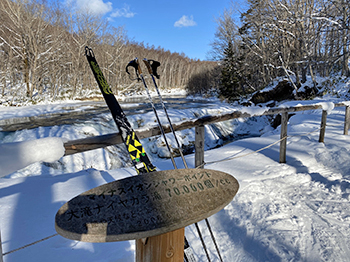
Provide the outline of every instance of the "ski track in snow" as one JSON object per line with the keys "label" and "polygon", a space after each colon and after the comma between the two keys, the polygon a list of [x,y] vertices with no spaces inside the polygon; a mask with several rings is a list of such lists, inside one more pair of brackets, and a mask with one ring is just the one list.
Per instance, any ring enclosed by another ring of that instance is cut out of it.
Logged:
{"label": "ski track in snow", "polygon": [[[348,261],[350,256],[350,171],[350,137],[342,135],[343,129],[344,111],[337,108],[328,116],[325,143],[318,143],[321,114],[319,110],[298,113],[289,119],[287,147],[287,163],[279,164],[279,143],[258,153],[253,152],[278,140],[280,129],[272,130],[266,129],[261,137],[252,137],[236,141],[219,148],[208,150],[221,140],[220,135],[235,131],[243,133],[249,129],[252,135],[259,135],[264,119],[254,118],[247,122],[239,120],[206,127],[206,144],[205,161],[210,162],[236,157],[249,153],[253,154],[223,162],[207,164],[205,168],[223,171],[235,176],[241,185],[238,193],[230,204],[209,219],[221,252],[225,262],[245,261],[249,262],[262,261]],[[54,227],[54,217],[58,209],[73,197],[99,185],[136,174],[134,170],[126,165],[127,158],[121,146],[106,150],[101,149],[65,157],[53,163],[36,163],[5,178],[0,178],[0,205],[1,209],[0,222],[3,245],[3,249],[5,253],[56,233]],[[60,236],[56,236],[45,241],[4,256],[4,262],[21,261],[53,262],[64,261],[91,261],[125,262],[134,261],[135,246],[133,241],[109,243],[85,243],[66,239]],[[22,141],[46,137],[59,137],[70,140],[113,131],[113,126],[108,124],[98,125],[92,121],[84,125],[53,127],[19,131],[3,137],[2,142]],[[170,161],[159,158],[158,146],[162,144],[162,138],[142,140],[148,152],[152,151],[152,160],[160,170],[172,168]],[[199,261],[207,261],[200,242],[194,224],[186,228],[186,235]],[[199,225],[210,252],[212,261],[219,261],[205,223],[201,221]],[[183,144],[189,143],[194,140],[193,132],[185,130],[179,133]],[[176,120],[180,121],[194,112],[169,111]],[[133,125],[143,126],[141,119],[152,122],[150,113],[143,117],[137,116],[133,117]],[[193,167],[194,155],[185,156],[189,165]],[[196,114],[207,114],[209,110],[202,110]],[[108,123],[112,120],[106,115],[104,120]],[[223,107],[221,111],[230,110]],[[121,156],[115,159],[116,154]]]}

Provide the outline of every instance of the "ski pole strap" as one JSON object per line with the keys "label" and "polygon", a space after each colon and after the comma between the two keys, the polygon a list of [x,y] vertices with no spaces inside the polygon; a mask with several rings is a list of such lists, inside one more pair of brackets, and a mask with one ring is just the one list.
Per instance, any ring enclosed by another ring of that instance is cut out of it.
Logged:
{"label": "ski pole strap", "polygon": [[135,70],[135,71],[137,78],[135,78],[139,81],[142,79],[138,76],[143,73],[142,72],[137,58],[133,59],[135,60],[130,61],[126,67],[126,73],[130,75],[129,69],[128,69],[130,66],[134,68]]}
{"label": "ski pole strap", "polygon": [[158,80],[160,77],[157,73],[157,69],[160,65],[160,62],[153,60],[147,60],[146,57],[143,61],[145,64],[149,72],[149,74],[150,74],[154,75]]}

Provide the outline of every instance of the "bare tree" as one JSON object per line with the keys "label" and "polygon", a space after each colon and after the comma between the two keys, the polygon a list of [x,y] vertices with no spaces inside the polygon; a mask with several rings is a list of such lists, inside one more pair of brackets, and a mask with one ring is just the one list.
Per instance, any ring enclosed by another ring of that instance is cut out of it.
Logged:
{"label": "bare tree", "polygon": [[0,38],[13,52],[21,62],[20,68],[21,68],[24,76],[24,80],[26,88],[26,93],[29,98],[33,97],[34,91],[42,92],[41,85],[44,78],[44,66],[47,61],[49,52],[51,48],[51,36],[47,34],[47,29],[50,24],[48,10],[43,3],[32,1],[21,1],[13,2],[9,0],[1,0],[0,4],[2,11],[2,15],[6,16],[7,23],[1,25],[1,32],[3,33]]}

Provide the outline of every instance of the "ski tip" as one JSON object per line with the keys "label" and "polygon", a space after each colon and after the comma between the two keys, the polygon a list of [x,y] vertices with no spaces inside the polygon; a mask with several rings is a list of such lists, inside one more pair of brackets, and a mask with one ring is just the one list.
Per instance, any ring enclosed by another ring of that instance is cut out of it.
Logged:
{"label": "ski tip", "polygon": [[88,57],[94,57],[94,54],[92,48],[90,48],[87,46],[85,46],[85,55]]}

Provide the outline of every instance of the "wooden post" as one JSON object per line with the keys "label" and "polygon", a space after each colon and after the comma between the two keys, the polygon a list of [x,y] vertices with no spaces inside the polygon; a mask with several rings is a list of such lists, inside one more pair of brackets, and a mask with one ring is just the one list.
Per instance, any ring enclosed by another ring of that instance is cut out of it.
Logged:
{"label": "wooden post", "polygon": [[345,109],[345,115],[344,130],[344,135],[348,135],[348,131],[350,127],[350,106],[346,106]]}
{"label": "wooden post", "polygon": [[[185,235],[184,228],[164,234],[148,238],[145,245],[143,240],[136,240],[136,262],[180,262],[184,261],[184,243]],[[195,167],[201,166],[204,162],[204,125],[200,125],[195,128]]]}
{"label": "wooden post", "polygon": [[196,126],[195,131],[195,167],[199,167],[203,168],[204,160],[204,152],[205,130],[204,125],[199,125],[201,126]]}
{"label": "wooden post", "polygon": [[[136,262],[180,262],[184,261],[184,228],[164,234],[148,238],[146,244],[141,240],[136,240]],[[195,128],[195,167],[201,166],[204,162],[204,140],[205,130],[204,125],[200,125]]]}
{"label": "wooden post", "polygon": [[319,138],[319,142],[324,142],[325,134],[326,125],[327,117],[327,111],[325,110],[322,111],[321,127]]}
{"label": "wooden post", "polygon": [[147,238],[145,245],[142,240],[136,240],[136,262],[173,262],[184,261],[184,239],[185,237],[183,228],[177,230],[160,235],[152,237]]}
{"label": "wooden post", "polygon": [[281,128],[280,139],[282,139],[280,142],[280,163],[286,163],[286,155],[287,137],[288,118],[288,112],[285,112],[281,113]]}

